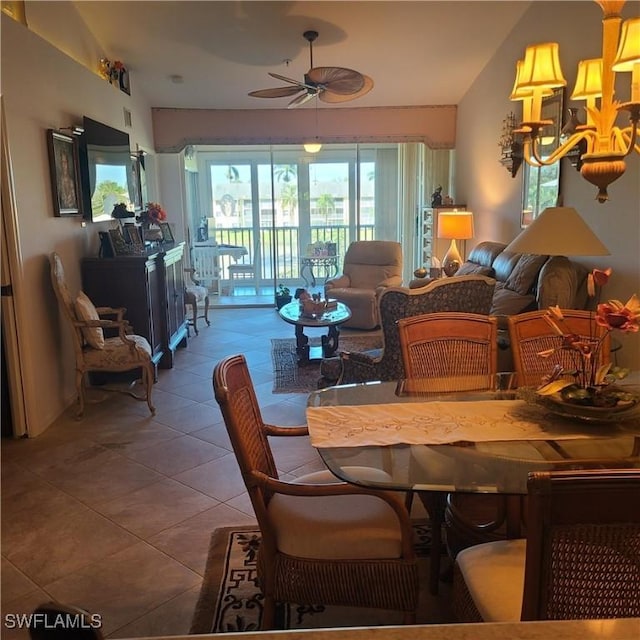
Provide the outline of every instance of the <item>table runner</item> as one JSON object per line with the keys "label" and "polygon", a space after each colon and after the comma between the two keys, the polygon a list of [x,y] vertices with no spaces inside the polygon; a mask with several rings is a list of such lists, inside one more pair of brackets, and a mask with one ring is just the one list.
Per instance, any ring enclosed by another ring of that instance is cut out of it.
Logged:
{"label": "table runner", "polygon": [[429,402],[307,407],[307,421],[312,445],[316,447],[348,447],[402,444],[444,444],[462,441],[481,442],[519,440],[567,440],[609,435],[619,430],[613,425],[596,425],[569,421],[553,415],[540,406],[530,404],[522,400],[492,400],[486,401]]}

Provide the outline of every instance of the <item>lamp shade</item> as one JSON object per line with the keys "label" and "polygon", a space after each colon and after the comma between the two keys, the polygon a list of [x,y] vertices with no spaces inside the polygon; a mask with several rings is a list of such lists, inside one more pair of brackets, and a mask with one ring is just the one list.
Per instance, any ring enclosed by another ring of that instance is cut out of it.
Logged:
{"label": "lamp shade", "polygon": [[586,99],[590,97],[600,97],[602,94],[602,58],[583,60],[579,62],[575,87],[571,97],[572,100],[579,100]]}
{"label": "lamp shade", "polygon": [[580,216],[574,208],[568,207],[551,207],[546,209],[506,247],[506,251],[517,253],[548,255],[583,256],[591,256],[610,255],[609,251]]}
{"label": "lamp shade", "polygon": [[559,61],[559,43],[543,43],[527,47],[520,72],[518,85],[514,90],[522,91],[528,88],[539,87],[551,89],[567,85],[562,73]]}
{"label": "lamp shade", "polygon": [[469,211],[444,211],[438,213],[438,237],[445,239],[457,239],[459,240],[472,238],[474,234],[473,221],[473,213]]}
{"label": "lamp shade", "polygon": [[640,63],[640,16],[626,20],[623,24],[617,53],[612,68],[615,72],[628,72],[633,71],[634,65]]}

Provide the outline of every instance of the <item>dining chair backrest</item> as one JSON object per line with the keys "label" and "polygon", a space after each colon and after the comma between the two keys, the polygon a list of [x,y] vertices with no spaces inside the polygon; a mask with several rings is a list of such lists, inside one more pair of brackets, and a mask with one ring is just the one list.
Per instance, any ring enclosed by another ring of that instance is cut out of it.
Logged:
{"label": "dining chair backrest", "polygon": [[[555,365],[559,364],[566,370],[572,370],[576,368],[575,352],[567,349],[560,349],[563,340],[561,335],[557,334],[544,318],[548,311],[538,310],[508,317],[510,342],[519,386],[539,386],[543,381],[543,377],[549,374]],[[588,311],[562,309],[564,320],[561,328],[580,337],[580,339],[595,344],[602,339],[598,353],[599,365],[610,363],[610,338],[605,328],[596,324],[593,314]],[[539,353],[556,349],[549,357],[542,357]]]}
{"label": "dining chair backrest", "polygon": [[262,416],[248,368],[244,356],[238,355],[220,361],[214,370],[213,382],[215,397],[220,407],[231,443],[234,451],[257,518],[261,526],[269,528],[269,522],[266,516],[266,509],[271,493],[259,487],[256,481],[256,472],[277,479],[278,473],[266,433]]}
{"label": "dining chair backrest", "polygon": [[527,536],[522,620],[619,618],[640,616],[640,470],[601,470],[542,472],[530,474],[528,485]]}
{"label": "dining chair backrest", "polygon": [[426,314],[398,320],[398,325],[400,345],[406,378],[439,379],[446,381],[447,388],[438,389],[444,391],[456,391],[494,388],[497,369],[497,319],[491,316],[467,313],[444,312]]}

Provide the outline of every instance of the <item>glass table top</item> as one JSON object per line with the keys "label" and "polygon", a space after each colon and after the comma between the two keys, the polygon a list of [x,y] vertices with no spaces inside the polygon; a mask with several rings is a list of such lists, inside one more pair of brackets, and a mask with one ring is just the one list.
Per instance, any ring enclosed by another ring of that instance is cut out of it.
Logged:
{"label": "glass table top", "polygon": [[[401,490],[483,493],[526,494],[528,473],[539,471],[599,468],[640,468],[640,417],[613,424],[595,424],[579,422],[581,436],[577,439],[555,440],[464,441],[438,445],[408,444],[332,447],[318,447],[318,451],[328,468],[342,480],[363,486]],[[490,400],[515,400],[520,398],[519,390],[509,390],[441,392],[432,380],[427,387],[416,381],[376,382],[332,387],[312,392],[308,399],[308,407],[371,406],[378,404],[447,402],[452,401],[473,402]],[[382,480],[370,469],[383,470],[388,475]],[[540,415],[542,424],[547,414],[541,408]],[[465,386],[470,389],[480,386],[470,382]],[[567,417],[567,428],[571,428],[573,422]]]}

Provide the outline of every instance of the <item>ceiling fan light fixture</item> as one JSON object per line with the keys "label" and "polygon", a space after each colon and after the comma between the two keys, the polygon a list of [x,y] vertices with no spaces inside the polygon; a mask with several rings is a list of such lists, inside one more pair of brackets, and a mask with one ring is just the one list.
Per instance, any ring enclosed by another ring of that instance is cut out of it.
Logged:
{"label": "ceiling fan light fixture", "polygon": [[317,138],[313,141],[304,143],[303,146],[305,152],[313,154],[317,153],[322,149],[322,145]]}

